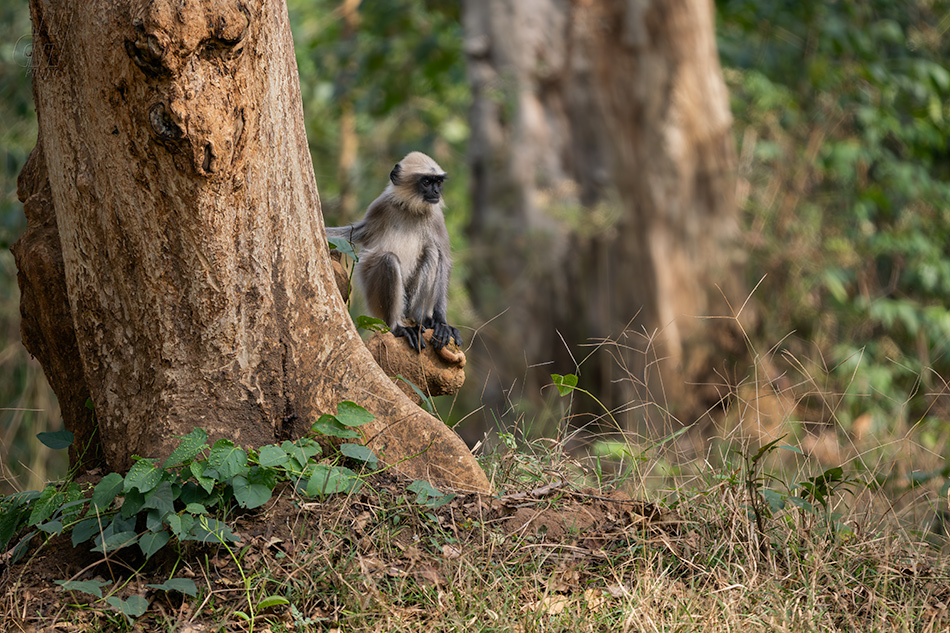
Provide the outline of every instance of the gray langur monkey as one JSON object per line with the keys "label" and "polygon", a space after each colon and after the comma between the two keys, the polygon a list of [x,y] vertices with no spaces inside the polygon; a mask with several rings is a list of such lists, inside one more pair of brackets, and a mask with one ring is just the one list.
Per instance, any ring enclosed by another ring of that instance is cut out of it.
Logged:
{"label": "gray langur monkey", "polygon": [[443,215],[442,185],[447,175],[433,159],[420,152],[411,152],[394,166],[389,176],[390,184],[369,206],[363,219],[352,225],[327,228],[328,237],[341,237],[360,247],[355,276],[373,315],[384,320],[395,336],[406,338],[413,349],[420,351],[425,345],[421,333],[426,329],[433,329],[431,341],[438,351],[453,338],[458,346],[463,342],[457,329],[446,322],[446,313],[449,278],[452,265],[449,238]]}

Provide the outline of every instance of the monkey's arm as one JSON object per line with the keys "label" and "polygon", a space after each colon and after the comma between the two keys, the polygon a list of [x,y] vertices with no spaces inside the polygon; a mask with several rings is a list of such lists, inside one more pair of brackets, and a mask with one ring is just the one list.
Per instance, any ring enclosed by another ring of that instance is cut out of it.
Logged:
{"label": "monkey's arm", "polygon": [[339,227],[326,227],[327,237],[330,238],[342,238],[354,243],[359,243],[361,236],[361,223],[358,223]]}

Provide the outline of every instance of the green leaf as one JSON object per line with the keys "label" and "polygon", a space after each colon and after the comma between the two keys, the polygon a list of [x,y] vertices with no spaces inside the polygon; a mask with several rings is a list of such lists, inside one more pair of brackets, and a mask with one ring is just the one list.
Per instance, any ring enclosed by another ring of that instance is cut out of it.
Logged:
{"label": "green leaf", "polygon": [[[295,442],[285,441],[281,444],[281,448],[289,455],[295,464],[294,471],[299,473],[304,469],[310,458],[321,454],[322,450],[316,442],[310,438],[302,437]],[[338,428],[345,429],[340,424]],[[332,418],[333,416],[326,416]]]}
{"label": "green leaf", "polygon": [[122,531],[107,535],[103,534],[95,539],[96,546],[91,551],[106,553],[116,551],[135,544],[138,540],[138,536],[135,531]]}
{"label": "green leaf", "polygon": [[36,435],[40,442],[51,449],[55,450],[59,450],[67,448],[74,442],[74,434],[66,429],[54,432],[41,432]]}
{"label": "green leaf", "polygon": [[778,442],[785,438],[785,434],[760,447],[756,453],[751,460],[753,463],[758,461],[765,455],[769,453],[774,449]]}
{"label": "green leaf", "polygon": [[168,543],[171,535],[168,531],[164,530],[157,532],[144,534],[139,540],[138,544],[141,550],[147,559],[149,558]]}
{"label": "green leaf", "polygon": [[260,611],[271,607],[290,604],[289,600],[281,596],[274,595],[263,598],[257,605],[256,610]]}
{"label": "green leaf", "polygon": [[785,501],[785,497],[776,491],[766,488],[761,491],[763,497],[766,501],[770,509],[773,514],[778,512],[785,508],[786,503]]}
{"label": "green leaf", "polygon": [[163,481],[153,490],[147,494],[144,504],[142,506],[143,509],[153,508],[164,514],[174,512],[174,507],[172,489],[170,482]]}
{"label": "green leaf", "polygon": [[358,444],[350,443],[346,443],[339,446],[340,452],[347,457],[367,464],[371,468],[375,469],[378,465],[378,461],[377,457],[373,451],[366,447]]}
{"label": "green leaf", "polygon": [[2,498],[5,506],[22,507],[36,500],[42,495],[42,491],[32,490],[12,494]]}
{"label": "green leaf", "polygon": [[10,554],[9,563],[11,565],[19,561],[29,550],[30,543],[37,533],[37,530],[32,530],[21,539],[13,549]]}
{"label": "green leaf", "polygon": [[190,503],[202,503],[208,499],[209,493],[203,488],[193,481],[189,481],[183,484],[179,496],[178,501],[186,505]]}
{"label": "green leaf", "polygon": [[358,315],[354,322],[357,328],[368,331],[383,332],[390,331],[385,321],[378,318],[365,315]]}
{"label": "green leaf", "polygon": [[311,475],[306,486],[305,493],[309,496],[323,496],[337,493],[354,491],[359,488],[360,483],[358,475],[348,468],[323,464],[315,464]]}
{"label": "green leaf", "polygon": [[332,437],[338,437],[344,439],[360,439],[361,436],[358,432],[344,426],[335,416],[329,415],[321,415],[311,428],[311,432],[319,433],[325,436]]}
{"label": "green leaf", "polygon": [[127,493],[132,490],[138,490],[144,494],[154,489],[162,480],[164,472],[156,466],[150,459],[142,458],[135,462],[124,480],[124,491]]}
{"label": "green leaf", "polygon": [[207,510],[205,506],[199,503],[190,503],[185,507],[185,511],[196,515],[207,514]]}
{"label": "green leaf", "polygon": [[239,505],[244,508],[251,509],[259,507],[263,505],[271,498],[272,492],[268,487],[258,483],[249,483],[247,478],[237,474],[231,481],[235,498]]}
{"label": "green leaf", "polygon": [[132,621],[145,613],[148,607],[148,600],[142,596],[133,595],[124,601],[116,596],[111,596],[104,601],[121,612]]}
{"label": "green leaf", "polygon": [[63,499],[63,495],[56,490],[53,486],[47,486],[42,492],[40,496],[35,502],[28,521],[29,525],[35,526],[48,520],[62,504]]}
{"label": "green leaf", "polygon": [[131,490],[126,492],[121,506],[119,514],[126,519],[130,518],[134,518],[141,509],[145,502],[145,495],[141,492],[137,490]]}
{"label": "green leaf", "polygon": [[12,506],[5,504],[0,507],[0,542],[0,552],[5,550],[10,541],[26,521],[30,513],[29,507],[16,506]]}
{"label": "green leaf", "polygon": [[108,474],[102,478],[95,488],[92,497],[93,506],[100,512],[106,511],[117,495],[122,491],[124,480],[122,476],[118,473],[113,472]]}
{"label": "green leaf", "polygon": [[359,260],[350,242],[344,238],[336,237],[328,237],[328,242],[332,249],[339,250],[342,254],[346,255],[355,261]]}
{"label": "green leaf", "polygon": [[375,416],[359,405],[351,401],[342,401],[337,406],[337,412],[336,419],[345,426],[350,427],[355,427],[363,425],[374,420]]}
{"label": "green leaf", "polygon": [[290,460],[290,456],[281,447],[273,445],[268,445],[261,447],[258,458],[258,462],[261,467],[272,468],[283,466]]}
{"label": "green leaf", "polygon": [[226,439],[219,439],[212,447],[208,459],[208,466],[218,472],[217,481],[225,481],[242,472],[247,468],[247,453],[242,449],[234,445],[234,443]]}
{"label": "green leaf", "polygon": [[558,391],[561,396],[564,396],[572,392],[576,387],[578,380],[577,376],[573,374],[562,375],[558,374],[551,374],[552,380]]}
{"label": "green leaf", "polygon": [[108,585],[109,581],[99,580],[87,580],[83,581],[65,580],[55,580],[54,582],[61,587],[63,591],[79,591],[90,594],[98,598],[102,598],[102,588]]}
{"label": "green leaf", "polygon": [[70,522],[74,519],[77,519],[82,512],[83,507],[89,502],[80,486],[74,482],[70,482],[67,487],[64,493],[64,498],[65,502],[60,508],[62,517]]}
{"label": "green leaf", "polygon": [[75,547],[100,533],[100,525],[98,517],[91,517],[78,522],[72,529],[72,541],[73,547]]}
{"label": "green leaf", "polygon": [[146,513],[146,528],[149,532],[154,533],[160,531],[164,523],[164,518],[170,513],[166,512],[163,512],[153,508]]}
{"label": "green leaf", "polygon": [[407,487],[407,491],[416,493],[416,503],[431,508],[437,508],[448,503],[455,498],[455,493],[448,493],[444,494],[428,482],[423,480],[415,480]]}
{"label": "green leaf", "polygon": [[214,487],[215,481],[212,477],[205,476],[205,472],[209,469],[207,462],[201,461],[197,462],[193,462],[190,466],[190,470],[197,483],[207,493],[211,493]]}
{"label": "green leaf", "polygon": [[195,597],[198,591],[195,583],[192,579],[184,578],[172,578],[160,584],[149,584],[147,587],[167,591],[176,591],[188,596]]}
{"label": "green leaf", "polygon": [[208,438],[207,434],[203,429],[195,428],[190,433],[182,437],[180,443],[172,452],[163,464],[162,468],[166,469],[177,466],[191,460],[206,447],[206,442]]}
{"label": "green leaf", "polygon": [[796,506],[813,514],[817,514],[816,510],[812,504],[798,496],[792,495],[787,498],[788,502]]}
{"label": "green leaf", "polygon": [[175,514],[166,516],[166,522],[173,534],[180,540],[187,540],[189,534],[194,524],[195,520],[194,516],[186,513],[181,515]]}
{"label": "green leaf", "polygon": [[46,533],[55,535],[60,534],[63,530],[63,523],[58,520],[48,521],[48,522],[37,525],[38,529]]}

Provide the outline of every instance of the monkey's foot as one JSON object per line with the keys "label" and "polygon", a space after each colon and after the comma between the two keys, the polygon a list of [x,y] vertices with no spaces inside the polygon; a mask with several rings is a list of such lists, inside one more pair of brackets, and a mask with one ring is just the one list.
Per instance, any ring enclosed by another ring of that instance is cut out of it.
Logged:
{"label": "monkey's foot", "polygon": [[443,322],[441,323],[432,322],[425,325],[432,329],[433,333],[430,340],[437,350],[441,350],[454,339],[455,345],[462,346],[462,339],[458,329]]}
{"label": "monkey's foot", "polygon": [[423,338],[424,329],[420,326],[415,325],[408,327],[402,325],[398,325],[390,331],[396,337],[402,337],[406,338],[411,348],[418,352],[425,348],[426,344]]}

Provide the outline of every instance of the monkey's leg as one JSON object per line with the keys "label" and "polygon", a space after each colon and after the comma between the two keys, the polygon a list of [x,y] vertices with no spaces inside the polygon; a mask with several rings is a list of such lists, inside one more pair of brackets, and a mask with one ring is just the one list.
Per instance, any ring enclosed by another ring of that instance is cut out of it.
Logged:
{"label": "monkey's leg", "polygon": [[435,253],[429,262],[435,266],[432,270],[434,276],[430,278],[431,288],[430,294],[433,300],[427,312],[430,315],[423,320],[424,327],[433,330],[431,341],[436,349],[441,350],[453,337],[457,345],[462,346],[462,339],[458,330],[447,323],[446,314],[451,263],[450,257]]}
{"label": "monkey's leg", "polygon": [[402,325],[405,302],[405,292],[401,268],[398,258],[392,253],[374,253],[364,257],[360,263],[361,271],[360,279],[371,313],[386,322],[394,336],[406,338],[413,349],[420,351],[425,345],[419,330],[415,328],[407,328]]}

